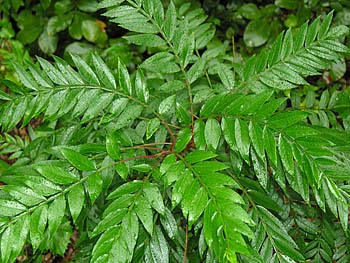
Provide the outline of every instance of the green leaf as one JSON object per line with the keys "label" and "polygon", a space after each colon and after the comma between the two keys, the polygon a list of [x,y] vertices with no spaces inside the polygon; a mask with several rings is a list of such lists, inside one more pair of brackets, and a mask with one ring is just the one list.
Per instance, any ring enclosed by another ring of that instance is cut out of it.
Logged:
{"label": "green leaf", "polygon": [[220,63],[216,65],[219,77],[221,81],[228,90],[232,90],[235,86],[235,82],[233,73],[228,67],[223,64]]}
{"label": "green leaf", "polygon": [[182,46],[181,50],[179,50],[179,54],[180,64],[184,69],[187,66],[193,54],[195,44],[194,35],[195,34],[190,34],[185,40]]}
{"label": "green leaf", "polygon": [[158,129],[160,126],[160,120],[158,118],[154,118],[150,120],[147,125],[146,132],[146,140],[149,140]]}
{"label": "green leaf", "polygon": [[14,198],[21,203],[27,206],[33,206],[37,204],[46,200],[45,198],[37,193],[31,189],[26,187],[11,185],[5,185],[1,187],[1,189],[7,192]]}
{"label": "green leaf", "polygon": [[101,112],[110,105],[114,98],[114,96],[110,94],[102,93],[104,94],[100,94],[96,99],[96,102],[94,103],[89,107],[88,108],[84,114],[82,119],[81,122],[86,122],[96,117],[100,114],[104,112]]}
{"label": "green leaf", "polygon": [[46,196],[49,196],[61,191],[63,189],[57,185],[51,182],[40,176],[25,176],[27,177],[23,179],[24,183],[32,189],[39,194]]}
{"label": "green leaf", "polygon": [[274,134],[270,131],[270,129],[265,126],[263,130],[264,145],[267,155],[271,161],[276,167],[277,165],[277,158],[276,143]]}
{"label": "green leaf", "polygon": [[139,68],[136,72],[135,83],[135,88],[137,97],[143,102],[146,102],[147,104],[149,97],[149,91],[147,87],[147,82],[144,75],[142,70],[140,69]]}
{"label": "green leaf", "polygon": [[67,196],[68,200],[69,209],[74,222],[76,222],[77,219],[80,214],[85,202],[85,196],[84,189],[81,184],[77,184],[69,191]]}
{"label": "green leaf", "polygon": [[2,262],[9,262],[11,254],[11,245],[12,245],[10,241],[13,230],[13,225],[11,225],[2,233],[0,246],[1,256]]}
{"label": "green leaf", "polygon": [[72,20],[72,15],[70,14],[66,14],[68,15],[53,16],[48,20],[47,27],[47,31],[49,35],[54,35],[59,32],[64,30],[70,25]]}
{"label": "green leaf", "polygon": [[160,115],[161,114],[166,114],[173,110],[175,106],[175,101],[176,95],[172,95],[168,97],[161,102],[158,109]]}
{"label": "green leaf", "polygon": [[183,151],[191,140],[192,136],[192,132],[189,128],[185,128],[181,130],[180,130],[178,134],[178,135],[174,149],[175,152],[179,152]]}
{"label": "green leaf", "polygon": [[100,57],[94,54],[92,56],[92,60],[95,68],[95,72],[96,72],[99,79],[104,86],[109,89],[116,89],[116,84],[115,79],[111,71],[110,70]]}
{"label": "green leaf", "polygon": [[196,49],[202,49],[207,46],[210,41],[214,38],[216,30],[215,29],[211,23],[204,23],[196,28],[195,32],[196,44]]}
{"label": "green leaf", "polygon": [[332,12],[329,12],[323,21],[319,28],[317,38],[320,40],[324,39],[326,36],[328,32],[330,25],[332,21],[333,16],[333,12],[335,10],[330,11]]}
{"label": "green leaf", "polygon": [[269,34],[269,30],[266,30],[268,25],[266,24],[265,20],[261,19],[257,19],[259,20],[254,20],[250,22],[249,23],[245,29],[243,37],[245,45],[249,47],[257,47],[263,45],[267,41]]}
{"label": "green leaf", "polygon": [[206,60],[200,57],[201,58],[198,58],[196,62],[192,65],[190,69],[188,70],[187,75],[190,84],[191,84],[197,80],[201,75],[203,75],[205,68],[206,64]]}
{"label": "green leaf", "polygon": [[107,196],[107,199],[115,199],[122,196],[127,194],[134,193],[140,189],[143,184],[143,182],[138,180],[136,180],[123,184],[116,189]]}
{"label": "green leaf", "polygon": [[159,226],[156,226],[153,233],[151,240],[148,246],[146,247],[145,254],[144,258],[145,262],[154,263],[168,263],[169,261],[169,250],[168,245],[164,236]]}
{"label": "green leaf", "polygon": [[34,80],[32,76],[20,65],[16,63],[13,64],[13,65],[16,71],[16,72],[24,86],[32,90],[36,91],[37,89],[37,85]]}
{"label": "green leaf", "polygon": [[183,174],[180,178],[180,179],[175,182],[172,193],[171,198],[172,207],[174,208],[176,206],[180,203],[186,191],[194,181],[192,174],[187,170],[185,170]]}
{"label": "green leaf", "polygon": [[152,23],[148,22],[148,18],[146,18],[143,14],[139,13],[137,9],[128,5],[123,5],[114,8],[110,10],[103,14],[103,15],[114,18],[110,21],[117,23],[122,27],[130,31],[141,33],[158,33],[158,29]]}
{"label": "green leaf", "polygon": [[139,197],[135,204],[135,211],[138,217],[142,223],[146,230],[151,236],[153,232],[153,215],[151,207],[148,201],[144,199],[140,198]]}
{"label": "green leaf", "polygon": [[48,220],[48,230],[50,234],[50,236],[54,236],[57,230],[61,224],[62,219],[64,216],[65,211],[66,207],[66,202],[63,195],[61,195],[54,199],[53,202],[49,205],[47,214]]}
{"label": "green leaf", "polygon": [[192,164],[203,161],[213,158],[214,158],[218,155],[214,153],[202,150],[198,150],[196,151],[190,152],[190,153],[186,155],[185,159],[188,163]]}
{"label": "green leaf", "polygon": [[68,148],[60,148],[61,152],[65,158],[66,159],[76,168],[83,171],[88,171],[95,170],[95,167],[93,163],[86,157],[81,154],[80,153]]}
{"label": "green leaf", "polygon": [[207,173],[214,172],[227,169],[228,168],[230,167],[225,164],[226,163],[215,161],[205,161],[194,164],[193,166],[192,166],[194,170],[201,174],[205,174]]}
{"label": "green leaf", "polygon": [[150,47],[157,47],[166,45],[166,42],[161,38],[157,35],[153,34],[136,34],[138,35],[122,36],[131,43],[138,45]]}
{"label": "green leaf", "polygon": [[176,116],[180,123],[185,124],[190,124],[191,122],[191,116],[189,112],[185,108],[182,103],[177,102],[176,105]]}
{"label": "green leaf", "polygon": [[255,151],[251,148],[251,159],[254,170],[257,177],[262,187],[266,189],[267,187],[268,179],[267,175],[268,175],[266,164],[266,162],[262,161],[257,155]]}
{"label": "green leaf", "polygon": [[261,160],[265,160],[264,145],[263,135],[263,131],[261,127],[257,124],[251,121],[249,124],[249,135],[253,146],[257,153],[257,154]]}
{"label": "green leaf", "polygon": [[15,259],[21,252],[26,241],[28,235],[29,229],[29,216],[27,213],[27,215],[20,217],[15,224],[12,233],[11,237],[7,240],[4,242],[7,242],[11,244],[11,258],[10,262],[13,262]]}
{"label": "green leaf", "polygon": [[237,145],[237,147],[240,153],[246,162],[249,163],[249,154],[250,142],[248,125],[244,122],[239,119],[236,119],[235,122],[235,138]]}
{"label": "green leaf", "polygon": [[118,61],[118,70],[119,84],[122,89],[126,94],[131,95],[132,93],[132,87],[130,77],[127,69],[125,65],[119,60]]}
{"label": "green leaf", "polygon": [[129,105],[129,106],[125,108],[125,109],[119,116],[117,120],[113,126],[114,130],[118,130],[127,126],[138,117],[140,116],[143,110],[143,107],[139,105]]}
{"label": "green leaf", "polygon": [[285,34],[284,37],[281,50],[280,59],[286,59],[293,51],[293,38],[291,29],[288,29]]}
{"label": "green leaf", "polygon": [[77,181],[78,179],[74,174],[67,171],[59,167],[50,165],[36,165],[35,167],[39,173],[47,179],[55,183],[64,185],[72,183]]}
{"label": "green leaf", "polygon": [[122,241],[120,245],[122,244],[126,244],[126,251],[130,252],[125,256],[128,258],[128,262],[131,262],[132,257],[138,236],[139,228],[139,222],[136,213],[133,211],[129,211],[123,219],[121,226],[122,226],[122,232],[120,237]]}
{"label": "green leaf", "polygon": [[148,165],[150,164],[145,164],[145,163],[143,164],[139,164],[131,166],[131,169],[141,172],[146,173],[150,172],[152,170],[152,166]]}
{"label": "green leaf", "polygon": [[[125,209],[118,209],[107,214],[97,225],[89,236],[92,238],[106,231],[111,229],[111,227],[113,227],[119,224],[125,216],[127,212],[127,211],[126,207]],[[108,252],[108,251],[109,250],[105,251]]]}
{"label": "green leaf", "polygon": [[9,121],[7,125],[6,129],[10,130],[14,128],[22,118],[25,112],[28,102],[28,97],[23,98],[25,99],[20,100],[18,104],[17,105],[13,104],[12,105],[12,110],[11,114],[7,115],[7,117],[11,116],[11,118],[7,121]]}
{"label": "green leaf", "polygon": [[305,46],[308,47],[315,39],[317,35],[317,32],[319,27],[320,17],[317,17],[311,24],[308,28],[308,29],[305,41]]}
{"label": "green leaf", "polygon": [[176,11],[175,6],[173,2],[174,1],[170,1],[167,11],[165,15],[164,27],[164,31],[169,40],[172,40],[173,37],[176,29],[176,23],[177,25],[176,16]]}
{"label": "green leaf", "polygon": [[95,73],[87,63],[82,59],[78,56],[73,54],[70,54],[73,60],[75,65],[78,69],[80,74],[84,77],[87,82],[93,84],[100,85],[99,79],[98,78]]}
{"label": "green leaf", "polygon": [[105,8],[110,7],[117,6],[125,1],[126,0],[102,0],[102,1],[98,3],[98,7],[101,8]]}
{"label": "green leaf", "polygon": [[47,27],[46,29],[44,29],[39,38],[38,41],[39,46],[41,50],[45,53],[50,55],[54,53],[56,51],[58,43],[58,39],[57,35],[52,35],[47,31]]}
{"label": "green leaf", "polygon": [[194,132],[193,130],[194,136],[194,142],[196,146],[196,148],[200,150],[204,150],[206,146],[205,133],[205,124],[204,122],[200,120],[196,120],[194,126]]}
{"label": "green leaf", "polygon": [[295,124],[303,120],[309,115],[307,112],[299,111],[288,111],[286,112],[278,113],[274,115],[268,120],[268,124],[274,127],[279,128],[284,128]]}
{"label": "green leaf", "polygon": [[107,41],[107,36],[105,32],[104,32],[99,24],[96,20],[83,20],[81,24],[81,31],[84,38],[90,42],[97,44],[102,44]]}
{"label": "green leaf", "polygon": [[146,183],[143,189],[144,196],[145,196],[153,208],[160,214],[164,214],[165,208],[163,203],[163,199],[161,194],[159,190],[154,184]]}
{"label": "green leaf", "polygon": [[34,250],[36,250],[43,241],[42,237],[46,228],[48,207],[47,205],[43,205],[34,210],[30,217],[30,240]]}
{"label": "green leaf", "polygon": [[115,169],[116,171],[122,179],[126,180],[129,174],[129,170],[125,163],[126,162],[120,162],[115,165]]}
{"label": "green leaf", "polygon": [[261,14],[259,10],[256,5],[252,3],[248,3],[241,6],[238,11],[242,16],[250,20],[253,20],[259,18]]}
{"label": "green leaf", "polygon": [[221,135],[221,130],[219,122],[215,119],[211,118],[209,118],[206,123],[205,126],[205,139],[208,146],[209,150],[215,151],[217,148],[218,147]]}
{"label": "green leaf", "polygon": [[113,134],[108,134],[106,137],[106,146],[107,152],[113,159],[117,160],[121,160],[120,147],[120,142],[118,139],[118,138],[115,133]]}
{"label": "green leaf", "polygon": [[160,220],[164,230],[165,230],[167,234],[170,239],[174,239],[178,234],[178,229],[176,221],[173,215],[170,210],[166,208],[165,210],[165,214],[160,216]]}
{"label": "green leaf", "polygon": [[91,203],[95,203],[94,202],[101,193],[102,191],[103,182],[102,177],[100,173],[91,173],[93,174],[89,175],[87,181],[86,179],[87,187]]}
{"label": "green leaf", "polygon": [[11,217],[16,215],[27,210],[27,208],[21,204],[17,202],[8,200],[1,200],[0,198],[0,215],[2,216],[6,216]]}
{"label": "green leaf", "polygon": [[174,154],[169,154],[171,155],[167,155],[162,162],[162,164],[160,166],[160,172],[161,174],[165,174],[175,163],[176,165],[176,155]]}
{"label": "green leaf", "polygon": [[180,70],[179,66],[175,63],[175,59],[174,55],[171,54],[166,52],[159,52],[147,59],[142,63],[140,67],[154,72],[167,73],[175,73],[179,71],[181,71]]}
{"label": "green leaf", "polygon": [[99,95],[100,91],[96,89],[93,89],[89,90],[84,90],[79,93],[79,95],[81,95],[77,101],[74,108],[73,113],[72,113],[74,117],[77,117],[83,114],[89,107],[93,102],[98,95]]}
{"label": "green leaf", "polygon": [[293,152],[290,141],[289,143],[285,137],[280,134],[279,139],[279,151],[281,158],[281,160],[287,172],[291,174],[294,174],[294,167]]}
{"label": "green leaf", "polygon": [[189,208],[188,211],[188,217],[189,227],[191,228],[192,226],[198,219],[205,209],[207,205],[208,201],[208,195],[204,188],[200,188],[197,192],[193,197]]}

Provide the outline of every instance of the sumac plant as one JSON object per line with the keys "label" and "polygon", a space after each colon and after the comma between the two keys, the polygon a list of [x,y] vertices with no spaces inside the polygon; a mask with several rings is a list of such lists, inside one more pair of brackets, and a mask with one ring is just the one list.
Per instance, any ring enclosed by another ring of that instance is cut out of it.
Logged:
{"label": "sumac plant", "polygon": [[[19,82],[4,81],[8,91],[0,93],[1,105],[0,125],[3,132],[18,127],[26,127],[30,138],[13,165],[1,164],[0,223],[0,240],[1,262],[14,262],[20,255],[29,262],[41,262],[41,255],[48,252],[63,256],[74,230],[79,237],[74,243],[75,252],[74,262],[156,262],[350,262],[348,221],[350,138],[342,109],[350,104],[348,90],[320,92],[307,107],[292,107],[292,91],[308,85],[309,77],[321,74],[333,62],[344,58],[349,49],[340,42],[348,32],[347,26],[331,26],[333,13],[319,17],[295,29],[282,32],[271,45],[239,63],[235,63],[226,45],[211,41],[215,35],[215,29],[202,10],[186,4],[180,7],[158,0],[105,0],[99,4],[108,20],[129,31],[124,37],[132,44],[148,47],[149,54],[133,73],[120,61],[116,69],[110,69],[96,53],[86,60],[72,54],[70,64],[59,57],[53,57],[54,63],[39,57],[35,63],[14,64]],[[31,126],[33,119],[42,123],[36,129]]]}

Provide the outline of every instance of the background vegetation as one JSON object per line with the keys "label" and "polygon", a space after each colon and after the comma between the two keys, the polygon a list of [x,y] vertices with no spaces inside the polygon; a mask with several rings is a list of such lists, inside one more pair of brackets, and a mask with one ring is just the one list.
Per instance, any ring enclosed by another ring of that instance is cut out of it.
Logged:
{"label": "background vegetation", "polygon": [[348,77],[350,1],[314,0],[234,1],[206,0],[202,1],[118,0],[40,1],[0,0],[0,129],[0,262],[156,262],[350,262],[348,219],[349,203],[350,133],[350,102]]}

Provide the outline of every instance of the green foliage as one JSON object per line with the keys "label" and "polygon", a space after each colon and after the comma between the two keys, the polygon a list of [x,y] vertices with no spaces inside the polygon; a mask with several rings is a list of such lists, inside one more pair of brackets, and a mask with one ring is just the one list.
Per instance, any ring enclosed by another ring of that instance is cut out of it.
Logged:
{"label": "green foliage", "polygon": [[[349,90],[327,90],[319,92],[309,84],[311,76],[316,76],[347,55],[349,50],[340,40],[349,32],[345,25],[331,26],[333,12],[279,34],[273,44],[238,64],[227,53],[225,44],[216,43],[214,24],[210,22],[202,9],[193,7],[188,3],[181,5],[154,0],[104,0],[92,8],[102,10],[109,21],[128,31],[124,39],[133,44],[147,47],[148,55],[135,70],[118,58],[111,68],[96,52],[84,57],[73,54],[66,60],[53,55],[53,63],[41,57],[13,64],[18,79],[4,80],[7,90],[0,93],[0,127],[5,133],[17,127],[31,127],[30,121],[41,119],[40,128],[29,128],[29,139],[25,140],[5,134],[3,148],[17,161],[12,165],[0,165],[0,244],[1,262],[14,262],[26,246],[31,248],[31,260],[36,260],[46,251],[63,256],[74,228],[79,231],[77,262],[86,262],[348,262],[348,221],[350,149],[349,120]],[[82,34],[89,42],[100,43],[92,21],[82,23]],[[63,23],[50,17],[46,30],[52,26],[55,34],[69,26],[68,19]],[[248,19],[255,7],[246,5],[240,10]],[[55,2],[55,10],[66,10],[60,5],[67,2]],[[85,1],[77,1],[87,9],[92,7]],[[283,8],[289,1],[276,1]]]}

